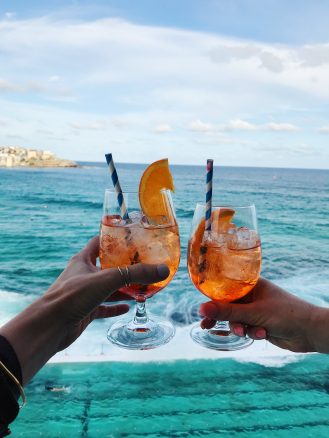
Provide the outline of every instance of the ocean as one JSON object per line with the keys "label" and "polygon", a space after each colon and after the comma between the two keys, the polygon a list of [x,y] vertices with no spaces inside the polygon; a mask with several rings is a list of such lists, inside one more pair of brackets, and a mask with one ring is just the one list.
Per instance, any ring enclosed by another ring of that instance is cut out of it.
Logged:
{"label": "ocean", "polygon": [[[203,166],[171,166],[175,184],[174,202],[180,231],[182,256],[179,270],[169,286],[149,300],[147,307],[152,312],[172,320],[177,330],[177,336],[167,345],[151,352],[136,352],[119,349],[108,344],[105,334],[110,321],[95,321],[74,345],[59,355],[39,373],[27,388],[29,403],[12,427],[15,436],[89,436],[130,437],[142,435],[149,437],[172,436],[285,436],[328,436],[329,399],[328,395],[329,357],[325,355],[293,355],[262,342],[242,351],[228,354],[215,352],[192,345],[188,335],[191,324],[199,319],[197,312],[198,306],[205,298],[191,285],[186,268],[186,250],[195,203],[205,199],[205,171]],[[0,324],[5,322],[46,290],[61,272],[69,258],[83,247],[90,237],[98,234],[104,190],[112,185],[105,163],[80,163],[83,167],[68,169],[0,169],[0,239],[2,250],[0,254]],[[262,275],[301,297],[320,305],[329,306],[329,170],[214,167],[214,202],[224,205],[256,204],[263,254]],[[136,190],[145,165],[116,164],[123,191]],[[47,382],[65,385],[65,391],[57,394],[46,391]]]}

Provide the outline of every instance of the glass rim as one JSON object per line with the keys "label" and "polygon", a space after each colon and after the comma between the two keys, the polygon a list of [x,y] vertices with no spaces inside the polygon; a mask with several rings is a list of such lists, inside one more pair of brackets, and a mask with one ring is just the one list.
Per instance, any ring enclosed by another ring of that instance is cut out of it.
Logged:
{"label": "glass rim", "polygon": [[[137,195],[135,194],[139,194],[142,192],[138,191],[129,190],[127,191],[123,191],[119,192],[119,193],[126,194],[132,194]],[[117,195],[118,193],[115,189],[110,188],[106,188],[105,191],[105,193],[112,193]],[[163,188],[163,189],[160,190],[160,192],[173,193],[172,190]]]}
{"label": "glass rim", "polygon": [[[228,204],[224,205],[220,205],[212,203],[211,209],[212,208],[226,208],[237,209],[241,210],[242,209],[246,209],[255,208],[255,204],[254,203],[246,205],[230,205]],[[197,202],[196,205],[196,207],[200,206],[205,208],[206,206],[206,202]]]}

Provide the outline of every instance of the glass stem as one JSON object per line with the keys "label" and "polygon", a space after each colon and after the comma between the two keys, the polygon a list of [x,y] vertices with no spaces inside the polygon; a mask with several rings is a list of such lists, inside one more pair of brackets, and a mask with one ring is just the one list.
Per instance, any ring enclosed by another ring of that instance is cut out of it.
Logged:
{"label": "glass stem", "polygon": [[141,302],[137,301],[136,304],[136,311],[133,322],[136,325],[144,325],[148,323],[148,317],[146,311],[146,302],[144,301]]}
{"label": "glass stem", "polygon": [[229,332],[231,331],[230,329],[229,322],[227,321],[217,321],[216,325],[210,330],[217,330],[225,332]]}

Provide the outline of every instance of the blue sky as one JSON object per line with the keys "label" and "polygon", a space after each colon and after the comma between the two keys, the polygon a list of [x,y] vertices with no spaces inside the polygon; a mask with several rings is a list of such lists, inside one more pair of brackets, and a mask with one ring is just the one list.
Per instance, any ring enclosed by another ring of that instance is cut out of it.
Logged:
{"label": "blue sky", "polygon": [[61,156],[77,160],[102,161],[105,152],[110,151],[122,162],[148,162],[165,157],[177,164],[201,164],[211,156],[217,165],[329,168],[329,35],[327,29],[329,1],[236,0],[162,1],[47,1],[0,1],[0,145],[17,145],[51,150]]}

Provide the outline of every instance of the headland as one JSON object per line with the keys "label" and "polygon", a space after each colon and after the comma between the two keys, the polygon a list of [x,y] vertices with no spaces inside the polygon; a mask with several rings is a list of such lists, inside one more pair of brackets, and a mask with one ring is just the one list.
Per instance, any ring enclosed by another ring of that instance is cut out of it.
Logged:
{"label": "headland", "polygon": [[41,150],[26,148],[15,146],[0,146],[0,167],[10,168],[21,167],[47,168],[60,167],[78,167],[78,164],[73,161],[68,160],[57,157],[54,153],[46,150]]}

